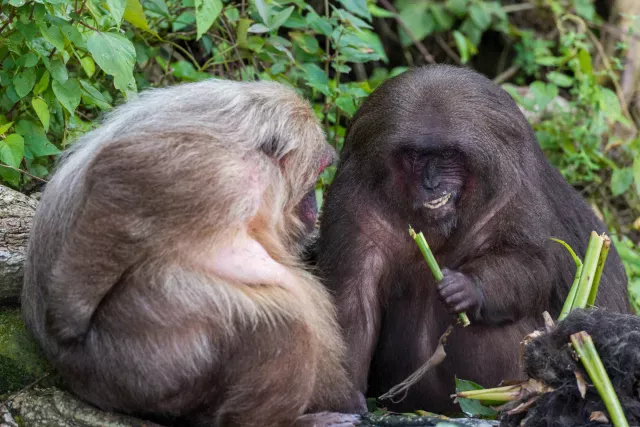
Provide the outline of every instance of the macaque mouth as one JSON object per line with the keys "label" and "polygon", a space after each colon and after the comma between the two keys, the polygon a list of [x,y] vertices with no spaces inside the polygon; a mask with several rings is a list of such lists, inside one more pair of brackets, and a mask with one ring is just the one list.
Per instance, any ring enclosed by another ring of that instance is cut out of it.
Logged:
{"label": "macaque mouth", "polygon": [[308,193],[304,197],[301,201],[299,205],[299,215],[302,222],[304,223],[308,230],[312,230],[314,228],[317,217],[318,212],[317,199],[316,201],[315,188]]}
{"label": "macaque mouth", "polygon": [[445,195],[441,197],[424,203],[423,206],[424,207],[428,209],[437,209],[443,206],[451,199],[452,193],[446,193]]}

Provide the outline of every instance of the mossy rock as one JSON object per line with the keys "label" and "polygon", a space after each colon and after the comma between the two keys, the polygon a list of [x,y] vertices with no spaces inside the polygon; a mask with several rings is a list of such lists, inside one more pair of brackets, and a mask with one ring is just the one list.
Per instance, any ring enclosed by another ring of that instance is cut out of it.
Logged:
{"label": "mossy rock", "polygon": [[47,364],[38,347],[24,328],[18,309],[3,309],[0,313],[0,396],[7,395],[22,388],[47,372]]}

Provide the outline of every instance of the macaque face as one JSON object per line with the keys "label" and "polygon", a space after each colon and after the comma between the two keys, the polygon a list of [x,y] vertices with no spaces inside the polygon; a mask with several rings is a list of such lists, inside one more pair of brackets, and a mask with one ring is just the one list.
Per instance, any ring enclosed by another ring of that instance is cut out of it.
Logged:
{"label": "macaque face", "polygon": [[321,154],[313,186],[305,195],[298,206],[299,217],[304,225],[306,233],[311,233],[314,229],[318,214],[318,208],[316,196],[315,183],[322,172],[329,166],[335,162],[337,156],[335,150],[327,144],[322,155]]}
{"label": "macaque face", "polygon": [[457,206],[462,194],[467,174],[462,153],[454,148],[439,148],[431,147],[427,148],[414,145],[409,145],[399,149],[396,154],[394,167],[395,181],[403,184],[405,195],[410,205],[410,209],[417,217],[425,219],[429,223],[435,223],[455,217]]}

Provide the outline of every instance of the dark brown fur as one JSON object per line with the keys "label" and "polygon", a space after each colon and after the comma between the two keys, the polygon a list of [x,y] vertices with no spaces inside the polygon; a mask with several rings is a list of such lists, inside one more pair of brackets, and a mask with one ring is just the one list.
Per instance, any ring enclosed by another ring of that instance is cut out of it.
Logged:
{"label": "dark brown fur", "polygon": [[[468,307],[472,325],[466,328],[457,327],[448,340],[446,360],[410,389],[402,403],[382,402],[395,410],[425,409],[442,412],[457,409],[449,396],[454,391],[455,377],[475,381],[488,388],[502,381],[523,376],[519,361],[519,341],[541,324],[543,310],[557,316],[573,279],[574,264],[567,250],[548,239],[553,236],[567,242],[583,257],[591,230],[606,231],[587,204],[546,160],[528,123],[508,94],[484,77],[470,70],[446,66],[418,68],[387,81],[370,96],[350,123],[338,172],[325,200],[318,251],[318,265],[330,290],[335,293],[340,321],[346,335],[352,380],[359,389],[376,398],[406,378],[434,353],[440,335],[456,319],[447,311],[462,311],[439,300],[443,295],[407,230],[409,225],[424,233],[440,264],[459,288],[460,305]],[[461,194],[452,207],[456,211],[439,222],[407,199],[407,183],[400,178],[393,160],[397,150],[404,146],[438,155],[452,148],[461,154],[461,160],[449,169],[454,178],[464,177]],[[618,254],[612,249],[608,257],[596,305],[618,311],[628,311],[626,277]]]}

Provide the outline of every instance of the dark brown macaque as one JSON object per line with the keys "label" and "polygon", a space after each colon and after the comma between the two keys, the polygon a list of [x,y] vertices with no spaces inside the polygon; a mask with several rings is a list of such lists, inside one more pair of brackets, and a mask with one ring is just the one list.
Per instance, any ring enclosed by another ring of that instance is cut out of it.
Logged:
{"label": "dark brown macaque", "polygon": [[[324,204],[318,248],[318,267],[328,287],[335,294],[340,322],[346,337],[350,364],[349,373],[358,389],[376,398],[407,378],[431,356],[443,331],[456,320],[452,315],[466,310],[472,325],[456,328],[446,343],[447,358],[409,390],[407,397],[399,403],[382,402],[394,410],[420,409],[445,412],[457,409],[450,396],[454,391],[455,377],[476,381],[486,387],[497,386],[499,381],[520,378],[519,353],[522,338],[541,325],[543,310],[557,317],[573,279],[574,264],[567,250],[548,239],[552,236],[566,241],[583,257],[591,230],[605,232],[605,228],[582,198],[545,159],[529,124],[509,95],[486,78],[470,70],[448,66],[434,66],[412,70],[384,83],[367,99],[350,124],[337,173]],[[596,305],[616,311],[628,311],[627,280],[618,254],[612,249],[606,264]],[[442,283],[436,283],[408,230],[409,225],[424,234],[445,274]]]}
{"label": "dark brown macaque", "polygon": [[274,83],[242,83],[213,80],[143,93],[140,98],[116,109],[99,128],[85,135],[65,158],[44,191],[36,216],[29,244],[22,304],[25,322],[73,393],[102,409],[145,415],[162,415],[196,425],[229,426],[352,425],[357,417],[335,413],[308,413],[321,411],[352,412],[362,409],[364,402],[348,381],[343,364],[344,349],[331,300],[322,285],[301,266],[300,255],[316,219],[315,185],[319,172],[335,159],[310,106],[292,91]]}

